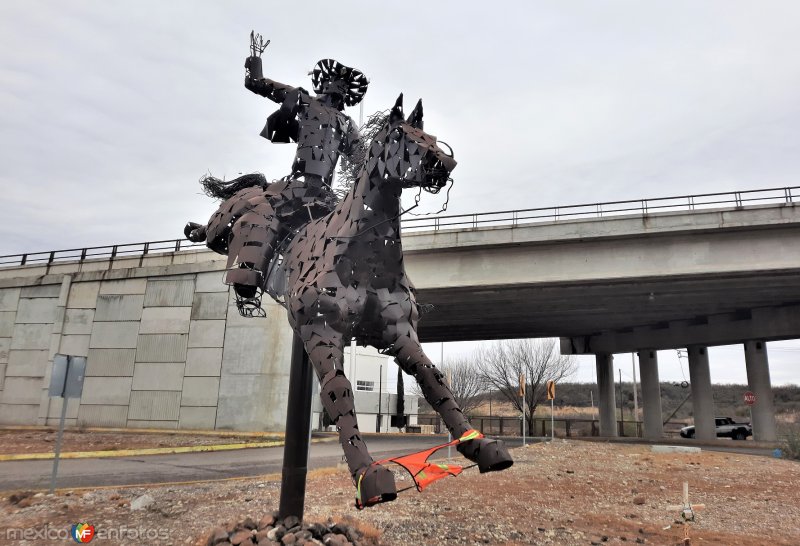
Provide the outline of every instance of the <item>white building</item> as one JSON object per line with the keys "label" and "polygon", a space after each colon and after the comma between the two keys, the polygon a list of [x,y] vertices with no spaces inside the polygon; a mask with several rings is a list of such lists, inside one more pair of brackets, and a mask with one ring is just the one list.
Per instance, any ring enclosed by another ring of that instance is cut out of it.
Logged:
{"label": "white building", "polygon": [[[356,347],[355,357],[351,359],[351,350],[349,346],[344,350],[345,364],[345,372],[353,387],[359,429],[363,432],[400,432],[398,428],[392,425],[392,419],[396,412],[397,403],[396,380],[392,378],[392,391],[389,390],[389,371],[391,358],[381,354],[372,347]],[[418,397],[406,394],[404,414],[408,417],[408,425],[417,425]],[[312,429],[324,431],[321,399],[315,395],[312,410]],[[393,375],[396,374],[397,366],[392,364]],[[405,380],[415,381],[412,377],[406,375]],[[335,430],[331,425],[328,430]]]}

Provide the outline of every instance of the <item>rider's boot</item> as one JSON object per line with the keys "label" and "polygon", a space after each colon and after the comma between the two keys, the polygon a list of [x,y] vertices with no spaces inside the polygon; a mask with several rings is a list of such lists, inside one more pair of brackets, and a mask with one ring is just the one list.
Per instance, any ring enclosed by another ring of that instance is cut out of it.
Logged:
{"label": "rider's boot", "polygon": [[225,279],[225,284],[232,285],[236,295],[246,300],[256,297],[258,289],[263,283],[261,272],[253,268],[251,263],[239,263],[238,267],[227,271]]}
{"label": "rider's boot", "polygon": [[226,284],[232,285],[238,297],[247,302],[251,301],[258,296],[260,290],[264,290],[267,280],[266,276],[270,261],[274,257],[278,234],[274,225],[267,221],[267,226],[264,226],[265,218],[260,215],[249,213],[242,216],[233,228],[233,234],[236,245],[231,245],[237,265],[227,271],[225,280]]}

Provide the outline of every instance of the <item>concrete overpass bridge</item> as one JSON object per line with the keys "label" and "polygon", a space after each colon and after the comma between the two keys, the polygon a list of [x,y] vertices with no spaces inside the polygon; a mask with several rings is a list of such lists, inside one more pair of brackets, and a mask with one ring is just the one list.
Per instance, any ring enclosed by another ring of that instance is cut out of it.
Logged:
{"label": "concrete overpass bridge", "polygon": [[[774,440],[775,428],[765,341],[800,337],[800,211],[795,205],[798,187],[501,212],[416,219],[404,223],[404,245],[408,271],[418,288],[420,301],[433,304],[435,309],[422,320],[420,335],[425,342],[534,337],[560,337],[562,354],[596,354],[600,394],[601,434],[615,435],[613,353],[638,352],[642,381],[645,435],[656,438],[662,434],[656,350],[687,348],[698,438],[714,438],[714,411],[706,347],[743,343],[749,382],[759,401],[752,411],[755,439]],[[74,282],[194,274],[223,270],[225,264],[215,254],[176,240],[0,257],[0,287],[32,283],[56,283],[66,275]]]}

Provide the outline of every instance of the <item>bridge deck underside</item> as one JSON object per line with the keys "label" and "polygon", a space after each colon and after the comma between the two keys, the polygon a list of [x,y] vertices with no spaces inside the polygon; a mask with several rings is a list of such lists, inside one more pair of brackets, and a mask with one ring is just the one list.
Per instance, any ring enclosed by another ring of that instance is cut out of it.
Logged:
{"label": "bridge deck underside", "polygon": [[418,302],[434,305],[434,309],[420,320],[419,334],[422,341],[460,341],[464,340],[586,336],[608,331],[624,332],[636,327],[664,325],[672,321],[701,320],[710,315],[729,313],[747,314],[751,309],[800,303],[800,269],[788,271],[750,272],[740,275],[645,278],[603,282],[585,282],[578,286],[565,284],[529,285],[419,290]]}

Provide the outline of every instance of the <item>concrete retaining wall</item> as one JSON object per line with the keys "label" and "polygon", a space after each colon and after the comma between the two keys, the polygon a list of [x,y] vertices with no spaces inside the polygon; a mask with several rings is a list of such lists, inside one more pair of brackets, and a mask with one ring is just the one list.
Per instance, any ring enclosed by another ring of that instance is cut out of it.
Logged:
{"label": "concrete retaining wall", "polygon": [[210,252],[202,251],[119,259],[0,270],[0,424],[57,424],[61,406],[60,399],[51,399],[47,394],[53,357],[57,353],[87,356],[87,371],[81,400],[70,400],[67,409],[67,425],[280,431],[284,426],[292,334],[286,321],[285,310],[269,300],[265,303],[268,319],[244,319],[237,314],[231,291],[222,282],[223,261]]}

